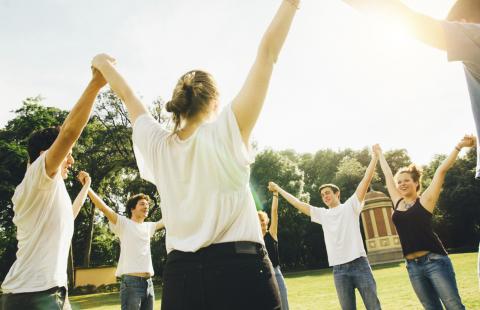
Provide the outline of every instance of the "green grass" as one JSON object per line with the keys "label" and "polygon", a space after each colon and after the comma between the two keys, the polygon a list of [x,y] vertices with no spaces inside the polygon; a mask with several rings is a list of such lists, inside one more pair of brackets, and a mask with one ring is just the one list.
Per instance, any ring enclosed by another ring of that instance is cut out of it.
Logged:
{"label": "green grass", "polygon": [[[331,269],[323,269],[286,274],[290,307],[294,310],[301,309],[340,309],[334,285]],[[383,309],[423,309],[411,288],[404,262],[383,265],[373,267],[373,271],[377,284],[378,295]],[[457,282],[462,300],[467,309],[480,309],[480,294],[477,276],[477,253],[472,253],[450,255],[455,269]],[[71,296],[72,309],[98,309],[106,310],[120,309],[118,292],[92,295]],[[156,297],[155,309],[159,309],[160,305],[161,288],[155,291]],[[364,309],[361,299],[357,292],[357,303],[358,309]]]}

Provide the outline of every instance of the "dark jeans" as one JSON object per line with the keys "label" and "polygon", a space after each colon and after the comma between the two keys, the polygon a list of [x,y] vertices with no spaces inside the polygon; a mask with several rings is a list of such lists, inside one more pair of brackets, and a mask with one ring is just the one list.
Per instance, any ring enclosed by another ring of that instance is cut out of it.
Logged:
{"label": "dark jeans", "polygon": [[465,309],[460,298],[456,282],[454,270],[449,257],[445,255],[430,253],[414,260],[407,260],[406,264],[411,283],[417,296],[425,309],[430,310],[442,309],[442,302],[447,310]]}
{"label": "dark jeans", "polygon": [[377,310],[381,309],[380,303],[377,297],[376,285],[367,257],[360,257],[348,263],[333,266],[333,271],[335,286],[340,303],[343,310],[351,310],[356,309],[355,287],[359,291],[366,309],[371,310]]}
{"label": "dark jeans", "polygon": [[3,310],[18,310],[22,309],[35,310],[62,310],[65,301],[66,291],[66,287],[55,287],[44,291],[32,292],[28,293],[6,294],[2,295],[1,308]]}
{"label": "dark jeans", "polygon": [[185,310],[189,309],[202,310],[241,310],[268,310],[273,309],[280,310],[280,300],[278,287],[271,262],[264,247],[259,244],[248,242],[231,242],[211,245],[196,252],[189,252],[173,251],[169,253],[163,275],[162,310]]}
{"label": "dark jeans", "polygon": [[151,278],[146,278],[135,276],[127,275],[123,275],[122,277],[120,294],[121,298],[121,310],[153,310],[154,302],[154,290],[153,283]]}

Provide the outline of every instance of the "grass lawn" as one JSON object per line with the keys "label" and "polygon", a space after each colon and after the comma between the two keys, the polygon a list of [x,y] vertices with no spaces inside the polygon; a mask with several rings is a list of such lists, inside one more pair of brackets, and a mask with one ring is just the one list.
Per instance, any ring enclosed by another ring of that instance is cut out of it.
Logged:
{"label": "grass lawn", "polygon": [[[331,269],[323,269],[286,274],[290,307],[294,310],[299,309],[340,309],[334,285]],[[377,284],[378,295],[383,309],[423,309],[411,288],[404,262],[372,267]],[[477,276],[477,253],[472,253],[450,255],[455,269],[457,282],[462,300],[467,309],[480,309],[480,294]],[[101,294],[76,296],[71,297],[72,309],[98,309],[107,310],[120,309],[118,292]],[[161,289],[157,289],[155,310],[160,308]],[[357,300],[358,309],[365,309],[358,293]]]}

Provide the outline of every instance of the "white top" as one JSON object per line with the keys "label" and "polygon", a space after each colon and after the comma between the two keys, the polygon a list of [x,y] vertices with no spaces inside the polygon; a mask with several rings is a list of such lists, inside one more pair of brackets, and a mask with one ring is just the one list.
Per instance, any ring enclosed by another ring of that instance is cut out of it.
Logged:
{"label": "white top", "polygon": [[342,264],[352,261],[362,256],[366,257],[366,252],[364,248],[360,228],[359,216],[362,210],[363,205],[359,200],[356,194],[353,194],[346,202],[334,208],[329,209],[313,207],[310,208],[311,221],[322,225],[323,229],[329,264],[331,266]]}
{"label": "white top", "polygon": [[234,114],[230,105],[223,109],[215,122],[202,124],[192,136],[182,141],[176,134],[172,134],[161,127],[159,123],[148,114],[144,114],[138,117],[133,128],[134,151],[141,177],[156,185],[161,198],[161,208],[166,230],[166,247],[168,252],[174,249],[193,252],[214,243],[238,241],[250,241],[264,244],[253,197],[249,187],[250,169],[249,165],[252,161],[242,140],[240,131]]}
{"label": "white top", "polygon": [[150,241],[156,230],[156,222],[148,222],[138,223],[123,216],[118,215],[116,224],[109,223],[110,229],[119,237],[121,249],[120,252],[120,256],[115,275],[120,278],[123,274],[136,273],[149,273],[152,277],[154,274],[151,255]]}
{"label": "white top", "polygon": [[74,226],[72,203],[67,191],[59,169],[56,175],[52,179],[47,175],[45,167],[45,157],[47,152],[44,152],[28,167],[22,182],[18,185],[12,198],[14,214],[13,221],[17,228],[18,249],[16,255],[17,259],[11,267],[2,284],[3,293],[16,293],[41,291],[57,286],[67,286],[67,262]]}

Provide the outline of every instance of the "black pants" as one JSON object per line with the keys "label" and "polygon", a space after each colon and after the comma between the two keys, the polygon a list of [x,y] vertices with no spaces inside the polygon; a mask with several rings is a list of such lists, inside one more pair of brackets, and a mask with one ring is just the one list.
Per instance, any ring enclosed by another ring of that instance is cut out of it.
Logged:
{"label": "black pants", "polygon": [[28,293],[6,294],[2,295],[1,306],[1,310],[18,310],[22,309],[35,310],[53,310],[62,309],[65,301],[66,291],[66,287],[55,287],[44,291],[32,292]]}
{"label": "black pants", "polygon": [[163,275],[162,310],[187,310],[191,309],[202,310],[247,310],[263,310],[280,309],[280,301],[279,292],[271,262],[264,247],[259,244],[248,242],[230,242],[211,245],[196,252],[189,252],[173,251],[169,253]]}

